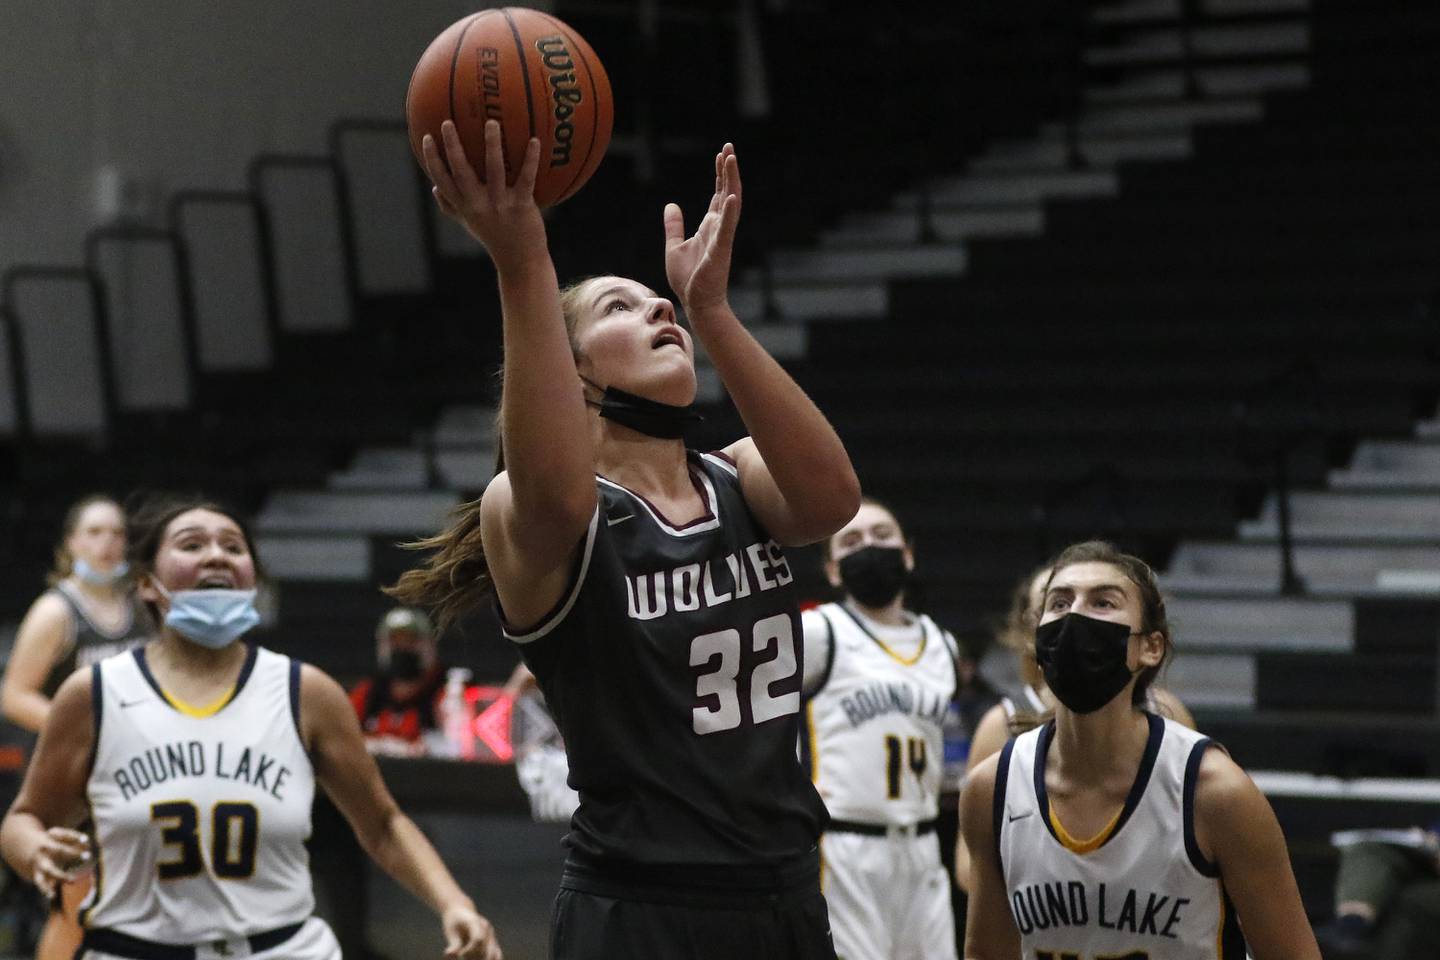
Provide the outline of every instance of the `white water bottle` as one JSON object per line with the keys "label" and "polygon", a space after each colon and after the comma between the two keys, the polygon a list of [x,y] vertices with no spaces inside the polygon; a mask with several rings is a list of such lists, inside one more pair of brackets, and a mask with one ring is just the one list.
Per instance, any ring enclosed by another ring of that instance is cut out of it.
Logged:
{"label": "white water bottle", "polygon": [[472,673],[466,668],[452,668],[447,671],[446,683],[440,706],[440,710],[447,755],[463,759],[474,759],[474,742],[470,704],[466,696],[466,686]]}

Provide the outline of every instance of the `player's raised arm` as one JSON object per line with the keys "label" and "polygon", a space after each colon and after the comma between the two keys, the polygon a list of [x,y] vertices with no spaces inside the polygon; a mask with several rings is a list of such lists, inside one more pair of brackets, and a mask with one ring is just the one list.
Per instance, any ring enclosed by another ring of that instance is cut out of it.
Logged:
{"label": "player's raised arm", "polygon": [[666,275],[696,334],[703,342],[751,436],[728,447],[727,452],[737,463],[746,501],[769,531],[784,545],[801,545],[825,538],[850,520],[859,507],[860,485],[840,438],[808,396],[742,325],[727,302],[732,247],[741,209],[741,180],[733,146],[728,143],[716,158],[715,190],[706,213],[693,236],[686,238],[682,213],[675,203],[665,206]]}
{"label": "player's raised arm", "polygon": [[540,141],[531,138],[515,184],[506,186],[499,123],[486,123],[483,182],[467,158],[453,123],[442,126],[444,159],[432,136],[424,138],[424,159],[440,209],[463,224],[485,246],[496,266],[502,307],[505,365],[501,404],[501,437],[508,480],[487,491],[485,513],[496,516],[496,536],[486,536],[487,551],[502,569],[513,561],[525,575],[541,575],[567,562],[593,514],[595,503],[593,452],[583,394],[561,308],[557,277],[548,249],[544,224],[532,193],[540,156]]}

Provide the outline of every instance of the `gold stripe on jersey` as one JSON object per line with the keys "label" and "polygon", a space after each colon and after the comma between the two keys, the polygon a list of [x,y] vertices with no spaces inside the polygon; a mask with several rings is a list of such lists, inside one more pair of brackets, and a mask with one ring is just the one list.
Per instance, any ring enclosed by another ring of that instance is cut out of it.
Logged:
{"label": "gold stripe on jersey", "polygon": [[237,686],[232,686],[222,696],[207,706],[197,707],[162,689],[160,691],[168,703],[181,713],[194,718],[203,719],[214,715],[226,706],[234,697],[237,692]]}
{"label": "gold stripe on jersey", "polygon": [[913,656],[906,658],[898,653],[877,636],[872,635],[873,639],[882,650],[895,660],[905,666],[911,666],[917,663],[925,653],[928,644],[929,632],[921,626],[921,640]]}
{"label": "gold stripe on jersey", "polygon": [[914,621],[920,632],[920,641],[913,655],[908,658],[900,654],[883,641],[867,624],[863,617],[844,603],[838,605],[861,630],[869,638],[883,651],[897,662],[905,666],[912,666],[918,662],[927,650],[930,631],[926,628],[923,620],[918,617]]}
{"label": "gold stripe on jersey", "polygon": [[1049,818],[1056,836],[1066,848],[1077,854],[1087,854],[1101,847],[1109,838],[1116,828],[1124,808],[1122,807],[1096,835],[1087,840],[1077,840],[1065,829],[1053,807],[1049,811]]}

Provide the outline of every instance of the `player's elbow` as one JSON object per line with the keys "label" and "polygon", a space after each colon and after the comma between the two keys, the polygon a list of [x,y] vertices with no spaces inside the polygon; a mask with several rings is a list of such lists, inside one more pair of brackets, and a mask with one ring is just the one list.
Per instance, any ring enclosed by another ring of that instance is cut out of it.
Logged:
{"label": "player's elbow", "polygon": [[855,517],[861,506],[861,491],[858,479],[847,463],[847,468],[834,478],[829,478],[807,493],[805,500],[799,509],[794,509],[796,530],[792,539],[795,544],[807,544],[826,539],[842,528]]}
{"label": "player's elbow", "polygon": [[824,536],[832,535],[855,517],[860,508],[862,500],[862,492],[859,478],[847,460],[844,468],[834,479],[827,498],[829,511],[827,518],[829,528]]}
{"label": "player's elbow", "polygon": [[32,710],[26,708],[33,695],[11,683],[4,683],[0,688],[0,716],[21,728],[37,733],[39,725],[35,721]]}

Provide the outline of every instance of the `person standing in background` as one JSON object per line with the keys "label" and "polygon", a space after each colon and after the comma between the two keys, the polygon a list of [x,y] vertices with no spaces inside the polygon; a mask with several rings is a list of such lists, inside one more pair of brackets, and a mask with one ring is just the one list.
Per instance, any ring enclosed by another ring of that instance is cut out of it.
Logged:
{"label": "person standing in background", "polygon": [[531,672],[523,662],[516,666],[505,686],[505,693],[512,703],[511,728],[517,777],[530,802],[533,819],[537,821],[567,821],[579,805],[579,795],[568,783],[569,767],[564,742]]}
{"label": "person standing in background", "polygon": [[944,750],[944,724],[960,684],[960,652],[954,637],[929,618],[905,608],[905,586],[916,565],[912,547],[893,512],[876,500],[865,498],[855,516],[825,542],[825,572],[831,584],[845,592],[841,602],[824,604],[803,614],[806,654],[801,752],[831,817],[822,839],[822,888],[828,902],[837,957],[841,960],[955,960],[956,948],[950,884],[937,837]]}
{"label": "person standing in background", "polygon": [[[20,626],[0,686],[0,707],[6,718],[28,732],[37,733],[44,727],[56,689],[73,671],[142,643],[156,631],[145,606],[135,597],[125,560],[125,517],[120,504],[105,494],[92,494],[72,504],[66,512],[47,583],[49,588],[32,604]],[[61,886],[37,946],[37,960],[70,960],[82,939],[77,910],[92,886],[88,875]]]}
{"label": "person standing in background", "polygon": [[440,728],[437,708],[446,680],[446,670],[439,660],[436,632],[430,618],[421,610],[409,607],[397,607],[388,611],[376,626],[377,672],[357,683],[349,693],[371,752],[410,754],[424,753],[424,735]]}

